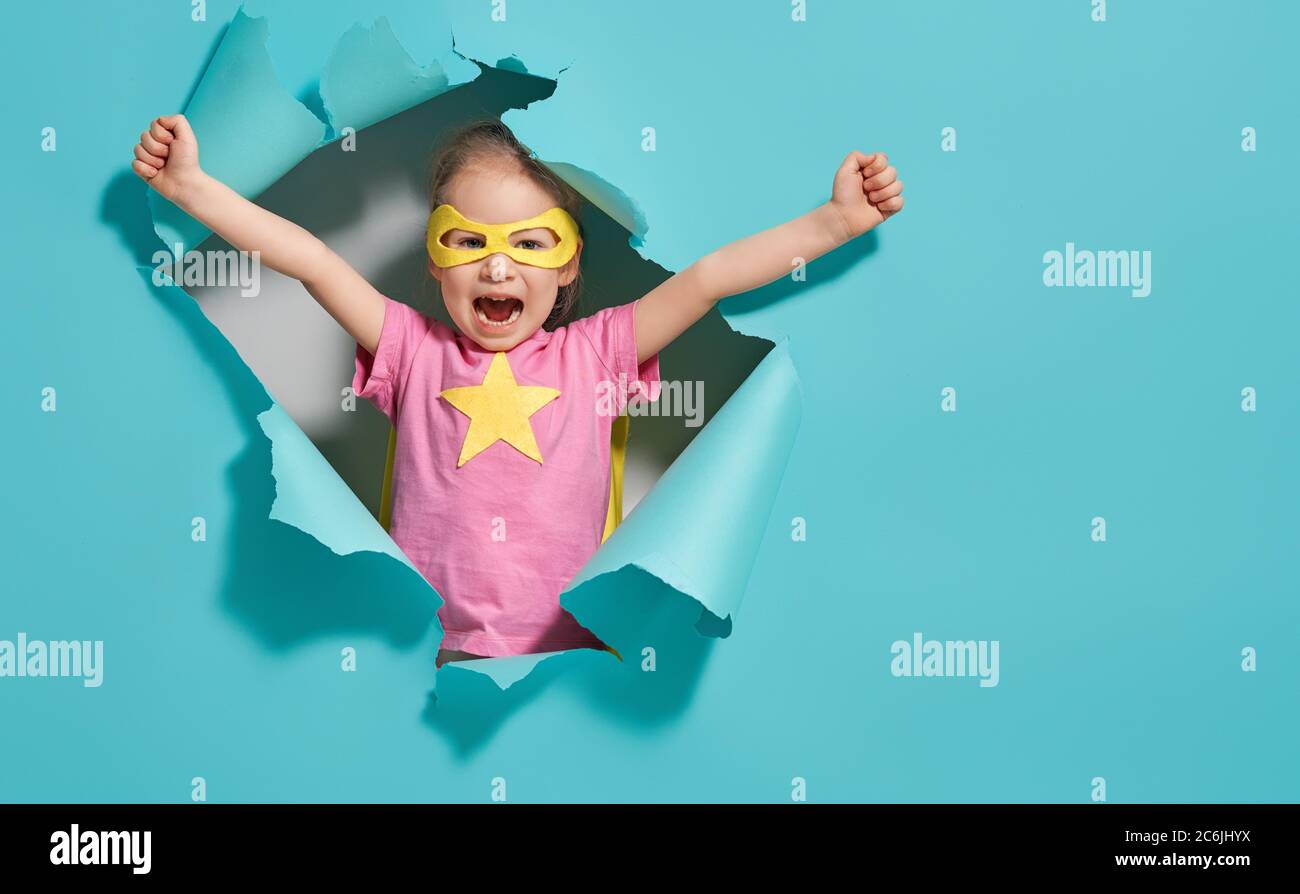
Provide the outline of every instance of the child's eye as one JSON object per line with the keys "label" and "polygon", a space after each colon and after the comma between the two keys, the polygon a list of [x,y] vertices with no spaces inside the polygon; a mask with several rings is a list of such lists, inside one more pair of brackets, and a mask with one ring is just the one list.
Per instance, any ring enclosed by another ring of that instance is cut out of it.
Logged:
{"label": "child's eye", "polygon": [[[477,237],[462,237],[458,242],[459,245],[464,248],[471,249],[481,247],[482,240]],[[476,243],[478,244],[470,245],[466,243]]]}
{"label": "child's eye", "polygon": [[539,250],[545,247],[538,240],[530,239],[524,239],[519,243],[518,247],[523,247],[530,248],[530,250]]}

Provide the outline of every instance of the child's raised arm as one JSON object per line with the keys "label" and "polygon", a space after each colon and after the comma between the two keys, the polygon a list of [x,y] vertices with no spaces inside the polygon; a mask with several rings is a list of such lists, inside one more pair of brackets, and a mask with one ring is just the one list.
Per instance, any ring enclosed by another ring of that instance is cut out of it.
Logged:
{"label": "child's raised arm", "polygon": [[810,261],[873,228],[903,208],[902,183],[884,153],[865,154],[855,151],[848,155],[834,177],[832,199],[805,215],[719,248],[656,287],[637,302],[635,324],[638,364],[659,352],[709,311],[720,299],[765,285],[790,272],[794,258]]}
{"label": "child's raised arm", "polygon": [[136,146],[133,170],[161,195],[242,251],[259,250],[261,261],[274,270],[301,281],[311,295],[361,346],[374,354],[380,337],[385,313],[383,296],[348,264],[309,231],[254,204],[200,169],[196,136],[182,114],[155,118]]}

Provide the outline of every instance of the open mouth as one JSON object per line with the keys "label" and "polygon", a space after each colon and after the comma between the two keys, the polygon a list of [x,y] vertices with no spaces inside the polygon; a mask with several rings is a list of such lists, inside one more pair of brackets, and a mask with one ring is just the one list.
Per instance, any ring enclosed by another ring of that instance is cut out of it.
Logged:
{"label": "open mouth", "polygon": [[489,328],[503,328],[507,327],[517,320],[523,310],[523,302],[517,298],[503,297],[481,296],[474,300],[473,304],[476,315],[480,323]]}

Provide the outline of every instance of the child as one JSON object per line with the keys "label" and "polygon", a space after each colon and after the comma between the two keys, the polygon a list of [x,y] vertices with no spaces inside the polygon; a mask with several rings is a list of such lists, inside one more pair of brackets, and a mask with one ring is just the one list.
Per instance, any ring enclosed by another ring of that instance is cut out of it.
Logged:
{"label": "child", "polygon": [[[715,250],[636,300],[570,323],[579,287],[581,197],[540,163],[497,119],[470,125],[448,142],[435,161],[427,242],[430,269],[456,330],[380,293],[308,231],[255,205],[200,170],[196,137],[182,114],[153,120],[135,148],[134,171],[154,189],[240,250],[260,250],[263,264],[296,279],[357,342],[353,389],[383,411],[397,431],[390,535],[445,600],[438,614],[445,633],[436,662],[606,646],[559,604],[558,595],[600,545],[609,499],[611,425],[629,398],[658,378],[658,353],[724,298],[765,285],[788,272],[795,257],[809,261],[870,230],[903,207],[902,184],[883,153],[850,152],[834,175],[831,199],[807,214]],[[620,390],[612,414],[598,395],[615,383]]]}

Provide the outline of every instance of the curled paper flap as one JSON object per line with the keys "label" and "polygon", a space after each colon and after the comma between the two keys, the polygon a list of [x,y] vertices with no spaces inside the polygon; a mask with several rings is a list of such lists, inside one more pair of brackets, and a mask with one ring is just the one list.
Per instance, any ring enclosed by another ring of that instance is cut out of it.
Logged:
{"label": "curled paper flap", "polygon": [[332,131],[336,136],[346,127],[359,130],[413,107],[443,93],[453,85],[470,81],[479,73],[476,65],[458,56],[434,61],[424,67],[419,66],[402,47],[387,20],[380,17],[372,26],[355,25],[341,38],[321,76],[320,92]]}
{"label": "curled paper flap", "polygon": [[[266,18],[249,18],[241,9],[235,15],[184,112],[199,141],[202,168],[244,196],[257,196],[319,146],[326,133],[325,124],[286,90],[278,80],[267,47],[269,28]],[[155,231],[169,249],[180,243],[183,252],[195,248],[211,231],[150,189],[149,200]],[[249,147],[249,133],[258,134],[255,143]]]}
{"label": "curled paper flap", "polygon": [[784,339],[770,352],[677,459],[598,552],[582,568],[561,597],[561,603],[604,639],[605,633],[596,617],[597,607],[574,597],[585,582],[636,565],[697,602],[718,621],[735,619],[793,446],[801,412],[800,386]]}
{"label": "curled paper flap", "polygon": [[302,530],[341,555],[366,550],[385,553],[418,571],[295,422],[277,403],[257,416],[258,421],[272,445],[272,471],[276,484],[276,494],[269,517]]}
{"label": "curled paper flap", "polygon": [[593,204],[630,233],[629,243],[636,249],[642,244],[648,227],[644,214],[636,202],[621,190],[605,181],[590,171],[569,163],[548,161],[544,163]]}
{"label": "curled paper flap", "polygon": [[[256,197],[329,139],[330,129],[306,105],[294,98],[278,79],[268,47],[268,19],[248,17],[241,8],[236,13],[184,112],[199,141],[201,163],[206,171],[245,197]],[[459,55],[418,67],[398,41],[387,20],[381,17],[371,26],[355,25],[339,39],[322,73],[320,93],[335,139],[344,126],[359,130],[434,97],[477,76],[479,68]],[[186,252],[209,235],[209,229],[151,190],[149,200],[156,233],[170,249],[179,243]],[[251,147],[246,136],[258,134]]]}

